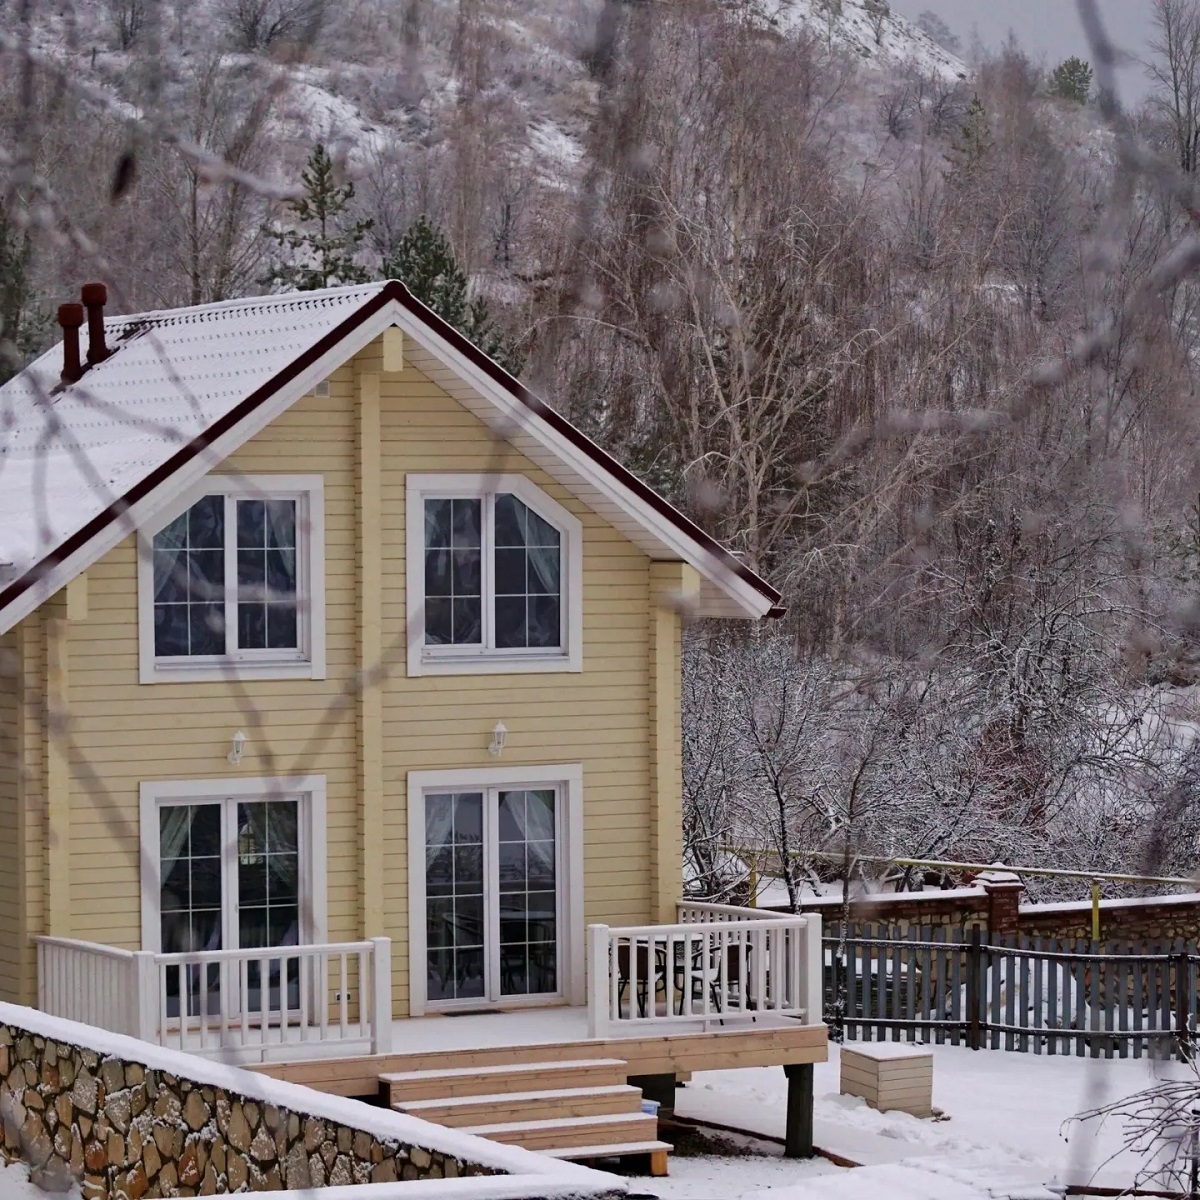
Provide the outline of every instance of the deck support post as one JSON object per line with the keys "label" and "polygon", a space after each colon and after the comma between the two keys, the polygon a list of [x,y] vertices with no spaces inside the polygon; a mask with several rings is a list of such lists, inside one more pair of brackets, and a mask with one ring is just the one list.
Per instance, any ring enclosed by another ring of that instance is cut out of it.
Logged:
{"label": "deck support post", "polygon": [[676,1077],[674,1073],[662,1073],[658,1074],[629,1076],[627,1080],[628,1085],[641,1089],[643,1098],[658,1103],[661,1109],[672,1111],[675,1105]]}
{"label": "deck support post", "polygon": [[788,1084],[788,1091],[785,1138],[785,1158],[810,1158],[814,1156],[813,1135],[813,1094],[814,1072],[812,1063],[785,1064],[784,1068]]}

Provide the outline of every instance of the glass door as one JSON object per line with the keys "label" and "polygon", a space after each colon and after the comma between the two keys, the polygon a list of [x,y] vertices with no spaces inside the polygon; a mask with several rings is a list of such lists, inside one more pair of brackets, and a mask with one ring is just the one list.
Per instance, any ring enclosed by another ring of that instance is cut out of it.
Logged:
{"label": "glass door", "polygon": [[[160,951],[170,954],[219,950],[225,947],[222,803],[169,805],[159,809],[160,885]],[[199,967],[169,967],[166,974],[167,1016],[172,1017],[220,1014],[220,991],[219,968],[212,964],[203,970]]]}
{"label": "glass door", "polygon": [[[228,949],[293,946],[301,941],[299,800],[290,797],[251,801],[229,800],[163,805],[159,811],[160,945],[163,953],[200,953]],[[222,1010],[221,968],[216,964],[170,967],[167,972],[167,1004],[169,1017],[219,1015]],[[280,1012],[284,998],[292,1009],[299,1006],[299,963],[293,958],[284,972],[281,959],[267,959],[267,1011]],[[246,1005],[251,1013],[262,1012],[262,964],[253,960],[246,965]],[[235,963],[228,968],[230,994],[223,1003],[228,1016],[237,1015],[240,971]]]}
{"label": "glass door", "polygon": [[[298,803],[293,798],[237,804],[237,947],[242,948],[298,946],[300,938]],[[292,957],[283,969],[283,959],[267,959],[267,1011],[281,1013],[285,997],[289,1009],[299,1009],[299,960]],[[247,1004],[251,1012],[262,1012],[262,963],[253,960],[247,964]]]}
{"label": "glass door", "polygon": [[558,933],[557,854],[555,789],[550,789],[499,791],[497,798],[497,926],[498,992],[503,997],[558,993]]}
{"label": "glass door", "polygon": [[466,792],[426,796],[426,914],[427,936],[427,997],[431,1003],[485,998],[484,845],[483,839],[484,793]]}
{"label": "glass door", "polygon": [[426,853],[426,986],[429,1005],[453,1008],[488,1004],[519,997],[558,996],[560,989],[559,805],[556,788],[494,789],[425,795]]}

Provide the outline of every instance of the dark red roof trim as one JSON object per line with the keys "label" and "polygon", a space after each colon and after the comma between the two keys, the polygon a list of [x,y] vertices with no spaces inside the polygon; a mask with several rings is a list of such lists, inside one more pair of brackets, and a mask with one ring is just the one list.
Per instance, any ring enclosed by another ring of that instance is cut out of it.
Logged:
{"label": "dark red roof trim", "polygon": [[471,362],[693,540],[722,561],[727,568],[771,602],[770,618],[785,615],[781,594],[744,565],[736,557],[486,355],[455,329],[413,296],[404,285],[393,279],[356,311],[255,392],[161,465],[0,593],[0,612],[37,583],[44,575],[70,557],[217,440],[233,428],[388,303],[394,299],[440,335]]}

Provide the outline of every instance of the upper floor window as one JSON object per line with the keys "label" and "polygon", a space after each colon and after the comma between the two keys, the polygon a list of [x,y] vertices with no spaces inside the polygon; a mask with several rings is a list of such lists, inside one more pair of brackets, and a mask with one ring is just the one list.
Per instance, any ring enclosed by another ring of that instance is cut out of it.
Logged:
{"label": "upper floor window", "polygon": [[581,526],[578,519],[522,476],[408,476],[408,588],[410,631],[409,674],[560,670],[581,670]]}
{"label": "upper floor window", "polygon": [[209,477],[180,513],[140,538],[139,571],[142,682],[196,678],[203,674],[233,673],[241,677],[322,677],[324,673],[323,631],[323,492],[320,477]]}

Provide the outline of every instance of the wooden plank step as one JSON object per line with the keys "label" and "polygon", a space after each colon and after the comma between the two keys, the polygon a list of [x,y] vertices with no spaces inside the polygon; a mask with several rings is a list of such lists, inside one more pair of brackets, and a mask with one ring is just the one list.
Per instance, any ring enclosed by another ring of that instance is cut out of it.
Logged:
{"label": "wooden plank step", "polygon": [[544,1089],[603,1086],[625,1083],[629,1070],[626,1060],[614,1058],[596,1058],[531,1063],[517,1062],[486,1066],[451,1067],[381,1074],[379,1080],[380,1097],[392,1106],[399,1102],[532,1090],[536,1087]]}
{"label": "wooden plank step", "polygon": [[510,1122],[464,1127],[465,1131],[505,1144],[517,1145],[533,1151],[586,1144],[596,1146],[656,1140],[657,1117],[640,1114],[603,1115],[521,1122]]}
{"label": "wooden plank step", "polygon": [[450,1127],[459,1127],[491,1122],[522,1123],[560,1117],[578,1117],[609,1114],[640,1114],[642,1093],[639,1088],[620,1084],[595,1087],[561,1088],[537,1091],[501,1093],[398,1102],[392,1106],[396,1110]]}
{"label": "wooden plank step", "polygon": [[659,1141],[644,1141],[619,1144],[563,1147],[540,1151],[546,1156],[578,1162],[594,1162],[606,1159],[639,1156],[648,1156],[650,1160],[650,1175],[655,1176],[666,1176],[668,1172],[668,1155],[674,1150],[670,1144]]}

